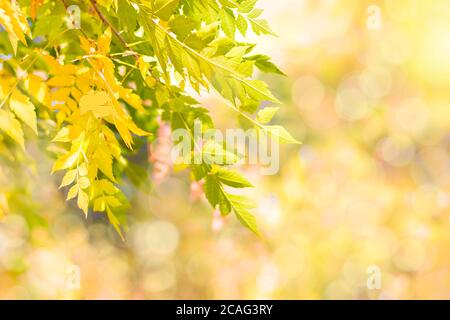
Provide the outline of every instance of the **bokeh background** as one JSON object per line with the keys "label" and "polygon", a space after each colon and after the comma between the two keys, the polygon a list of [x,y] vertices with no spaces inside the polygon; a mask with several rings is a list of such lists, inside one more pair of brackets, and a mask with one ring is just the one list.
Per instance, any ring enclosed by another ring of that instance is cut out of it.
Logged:
{"label": "bokeh background", "polygon": [[[176,172],[165,178],[149,194],[132,188],[124,190],[132,200],[127,241],[122,242],[104,219],[91,217],[86,221],[80,211],[64,201],[64,194],[57,189],[57,178],[49,176],[51,162],[29,145],[36,164],[31,175],[24,172],[23,198],[15,193],[13,212],[5,216],[0,223],[0,298],[21,299],[118,299],[230,299],[450,299],[450,2],[446,0],[335,1],[331,0],[260,0],[259,4],[278,36],[256,40],[259,51],[270,54],[288,77],[258,75],[267,81],[284,104],[275,121],[284,125],[303,145],[281,147],[281,168],[276,176],[261,176],[256,167],[240,168],[257,187],[247,192],[259,203],[254,212],[266,241],[258,240],[231,216],[223,220],[215,216],[196,186],[191,186],[186,173]],[[215,120],[221,128],[236,126],[235,115],[211,98],[204,98],[204,102],[212,111]],[[381,288],[367,287],[370,265],[381,271]],[[0,170],[1,187],[5,189],[9,180],[8,167]],[[80,289],[69,284],[80,271]]]}

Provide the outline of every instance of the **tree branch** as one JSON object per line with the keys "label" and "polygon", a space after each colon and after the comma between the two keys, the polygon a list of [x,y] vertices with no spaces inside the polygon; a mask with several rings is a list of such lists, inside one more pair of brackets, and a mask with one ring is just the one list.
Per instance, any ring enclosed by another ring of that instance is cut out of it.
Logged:
{"label": "tree branch", "polygon": [[94,10],[104,24],[110,28],[113,33],[122,45],[124,47],[129,51],[130,51],[136,60],[140,59],[139,58],[139,55],[131,49],[128,45],[125,40],[115,27],[110,23],[102,13],[98,7],[97,5],[97,1],[95,0],[89,0],[92,5]]}

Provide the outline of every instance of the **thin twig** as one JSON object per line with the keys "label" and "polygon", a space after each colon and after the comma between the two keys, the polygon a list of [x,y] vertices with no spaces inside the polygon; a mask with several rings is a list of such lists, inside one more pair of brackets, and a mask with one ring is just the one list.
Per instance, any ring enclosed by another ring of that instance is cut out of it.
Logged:
{"label": "thin twig", "polygon": [[139,59],[139,55],[130,48],[125,40],[122,36],[117,30],[106,18],[102,13],[98,7],[97,5],[97,1],[95,0],[90,0],[90,2],[93,6],[94,10],[104,24],[108,26],[117,38],[121,43],[135,58],[137,60]]}

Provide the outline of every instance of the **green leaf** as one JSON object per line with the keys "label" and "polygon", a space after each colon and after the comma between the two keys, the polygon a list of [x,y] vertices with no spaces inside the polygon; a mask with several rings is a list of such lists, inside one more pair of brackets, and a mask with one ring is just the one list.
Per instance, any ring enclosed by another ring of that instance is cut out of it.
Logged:
{"label": "green leaf", "polygon": [[251,60],[255,61],[255,64],[257,68],[266,73],[272,73],[286,76],[274,63],[270,61],[270,57],[269,57],[265,55],[255,55],[253,56],[247,57],[245,58]]}
{"label": "green leaf", "polygon": [[47,16],[43,16],[39,18],[36,22],[33,32],[33,37],[46,36],[49,40],[53,40],[56,35],[61,32],[64,20],[64,14],[62,13],[60,14],[52,14]]}
{"label": "green leaf", "polygon": [[166,21],[168,21],[170,17],[174,12],[178,6],[179,2],[179,0],[156,0],[154,1],[155,5],[153,9],[155,15]]}
{"label": "green leaf", "polygon": [[183,41],[196,27],[197,26],[196,22],[189,17],[182,15],[178,15],[172,18],[171,18],[169,22],[169,26],[172,32],[174,32],[181,41]]}
{"label": "green leaf", "polygon": [[250,213],[248,209],[254,206],[246,197],[229,194],[226,195],[230,203],[232,209],[241,223],[242,224],[253,232],[259,237],[263,237],[262,236],[257,225],[256,217]]}
{"label": "green leaf", "polygon": [[238,13],[236,21],[236,25],[240,33],[244,36],[246,35],[248,27],[248,24],[244,17]]}
{"label": "green leaf", "polygon": [[151,180],[149,177],[148,171],[144,168],[140,166],[129,161],[127,161],[127,164],[124,170],[126,175],[130,180],[134,186],[147,193],[150,193],[152,189]]}
{"label": "green leaf", "polygon": [[276,35],[271,29],[267,21],[263,19],[253,19],[249,18],[249,19],[253,32],[258,35],[264,34],[268,35],[272,35],[276,36]]}
{"label": "green leaf", "polygon": [[273,137],[278,139],[280,143],[289,144],[300,144],[300,142],[295,139],[286,129],[281,126],[277,125],[264,125],[266,126],[262,126],[262,130],[267,133]]}
{"label": "green leaf", "polygon": [[119,1],[118,2],[118,14],[119,20],[128,32],[134,32],[136,28],[137,24],[137,17],[138,15],[136,9],[132,6],[128,0],[121,0]]}
{"label": "green leaf", "polygon": [[215,208],[219,203],[219,201],[221,197],[221,189],[218,181],[216,176],[212,175],[207,175],[205,179],[204,188],[205,195],[207,199],[213,208]]}
{"label": "green leaf", "polygon": [[257,222],[255,217],[248,210],[241,208],[237,209],[233,209],[238,219],[241,223],[242,224],[253,232],[259,237],[263,237],[262,236],[257,225]]}
{"label": "green leaf", "polygon": [[225,168],[221,168],[217,170],[216,175],[219,180],[225,184],[232,187],[239,188],[254,187],[248,180],[239,173],[237,171],[224,169]]}
{"label": "green leaf", "polygon": [[220,175],[232,184],[242,186],[247,186],[251,184],[242,177],[227,173],[221,172],[220,170],[215,174],[209,174],[206,178],[204,186],[205,194],[208,200],[215,209],[219,205],[220,210],[223,215],[227,214],[232,210],[240,222],[258,236],[262,237],[257,226],[256,218],[247,210],[254,207],[254,203],[245,197],[231,194],[225,192],[220,184],[221,180]]}
{"label": "green leaf", "polygon": [[220,17],[221,25],[222,29],[227,36],[232,39],[234,39],[235,32],[236,30],[235,20],[233,14],[230,10],[225,9],[220,11]]}
{"label": "green leaf", "polygon": [[258,0],[245,0],[240,4],[239,11],[239,12],[244,13],[249,13],[254,7],[257,1]]}
{"label": "green leaf", "polygon": [[[168,31],[158,23],[148,17],[148,13],[144,6],[140,6],[141,10],[140,20],[152,40],[156,42],[154,45],[160,49],[155,51],[162,68],[168,73],[167,68],[167,60],[168,56],[174,66],[180,65],[185,67],[190,77],[191,82],[195,81],[199,84],[207,88],[208,86],[203,77],[206,77],[211,85],[225,98],[234,103],[237,96],[241,102],[252,99],[258,102],[265,100],[279,103],[278,99],[275,98],[268,88],[265,82],[258,80],[247,79],[244,70],[248,70],[248,66],[242,67],[245,63],[237,63],[236,58],[227,58],[223,56],[210,56],[216,52],[204,51],[198,52],[176,38]],[[196,65],[196,63],[204,75],[199,77],[197,68],[189,66]],[[168,55],[161,52],[161,48],[169,48]]]}
{"label": "green leaf", "polygon": [[280,108],[278,107],[266,107],[266,108],[259,110],[257,116],[257,121],[258,121],[263,124],[269,123],[273,118]]}

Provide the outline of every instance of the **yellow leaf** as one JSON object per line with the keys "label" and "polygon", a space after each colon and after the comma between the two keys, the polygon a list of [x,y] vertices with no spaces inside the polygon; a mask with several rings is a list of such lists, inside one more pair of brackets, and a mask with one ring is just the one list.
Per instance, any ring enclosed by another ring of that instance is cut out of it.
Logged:
{"label": "yellow leaf", "polygon": [[131,89],[128,89],[121,87],[119,89],[119,94],[121,99],[122,99],[130,105],[130,106],[139,111],[144,111],[142,104],[141,98],[137,95],[133,93]]}
{"label": "yellow leaf", "polygon": [[77,203],[78,207],[84,212],[86,217],[87,217],[88,210],[89,198],[87,193],[80,189],[78,192],[78,196]]}
{"label": "yellow leaf", "polygon": [[69,128],[67,127],[63,127],[57,134],[53,140],[51,141],[56,142],[68,142],[70,141],[69,136]]}
{"label": "yellow leaf", "polygon": [[[31,38],[31,33],[28,22],[26,16],[22,11],[20,6],[17,0],[12,0],[11,3],[19,24],[22,31],[25,34]],[[26,42],[23,43],[26,44]]]}
{"label": "yellow leaf", "polygon": [[47,81],[47,85],[49,86],[56,87],[68,87],[72,86],[75,82],[75,77],[68,75],[59,75],[57,76],[56,76]]}
{"label": "yellow leaf", "polygon": [[71,111],[73,112],[77,111],[78,107],[78,105],[73,99],[69,98],[68,98],[66,102],[66,104]]}
{"label": "yellow leaf", "polygon": [[59,61],[48,53],[44,51],[44,52],[40,51],[41,57],[45,63],[49,68],[49,73],[53,75],[72,75],[76,74],[80,67],[76,65],[72,64],[66,65],[61,64],[60,61]]}
{"label": "yellow leaf", "polygon": [[8,79],[9,78],[4,77],[0,77],[0,100],[2,100],[2,101],[8,96],[11,89],[10,86]]}
{"label": "yellow leaf", "polygon": [[151,88],[153,88],[156,84],[157,83],[155,78],[151,76],[147,76],[146,78],[145,76],[145,83]]}
{"label": "yellow leaf", "polygon": [[80,47],[87,53],[91,53],[91,48],[93,48],[92,52],[93,51],[96,49],[92,47],[92,42],[83,36],[80,36]]}
{"label": "yellow leaf", "polygon": [[86,176],[88,172],[88,170],[86,164],[87,163],[82,163],[78,168],[78,174],[81,176]]}
{"label": "yellow leaf", "polygon": [[30,101],[28,97],[24,95],[17,89],[13,91],[10,100],[10,107],[17,117],[26,124],[37,134],[37,123],[35,110],[34,106]]}
{"label": "yellow leaf", "polygon": [[16,0],[6,1],[1,0],[0,3],[0,23],[6,30],[15,54],[16,54],[18,41],[20,41],[27,46],[26,40],[24,34],[25,34],[31,37],[31,33],[25,16],[22,12],[19,5]]}
{"label": "yellow leaf", "polygon": [[110,44],[112,36],[111,29],[109,28],[107,28],[104,33],[104,34],[99,37],[98,42],[98,52],[106,55],[107,54],[109,53],[110,49]]}
{"label": "yellow leaf", "polygon": [[37,11],[39,8],[39,7],[43,5],[44,0],[31,0],[30,13],[31,18],[34,20],[35,20]]}
{"label": "yellow leaf", "polygon": [[101,172],[103,172],[110,180],[115,181],[115,180],[112,169],[112,156],[101,149],[99,149],[95,152],[94,157],[95,161],[97,165]]}
{"label": "yellow leaf", "polygon": [[78,153],[74,152],[76,153],[69,153],[65,155],[64,155],[57,159],[52,169],[52,173],[57,171],[67,169],[73,166],[73,165],[76,161],[78,157]]}
{"label": "yellow leaf", "polygon": [[84,177],[83,177],[78,180],[78,184],[81,189],[85,189],[89,187],[90,186],[90,182],[88,178]]}
{"label": "yellow leaf", "polygon": [[143,130],[136,126],[136,125],[131,119],[128,123],[128,126],[129,130],[136,134],[136,135],[141,136],[145,136],[149,135],[149,133]]}
{"label": "yellow leaf", "polygon": [[63,178],[61,183],[60,188],[67,186],[73,183],[75,179],[77,174],[77,170],[75,169],[67,171]]}
{"label": "yellow leaf", "polygon": [[103,125],[101,130],[104,135],[105,135],[108,146],[110,152],[115,158],[119,158],[121,156],[121,152],[119,144],[115,136],[114,132],[105,125]]}
{"label": "yellow leaf", "polygon": [[69,190],[66,200],[70,200],[76,197],[78,193],[79,188],[78,185],[73,185],[75,186],[72,186]]}
{"label": "yellow leaf", "polygon": [[14,116],[12,113],[4,110],[0,109],[0,129],[2,130],[16,142],[24,149],[24,137],[22,129],[20,123]]}
{"label": "yellow leaf", "polygon": [[10,41],[11,45],[13,49],[14,55],[18,54],[17,53],[18,41],[17,36],[16,36],[13,34],[9,34],[8,37]]}
{"label": "yellow leaf", "polygon": [[98,198],[94,201],[94,205],[93,209],[94,211],[99,212],[105,211],[105,206],[106,204],[103,196]]}
{"label": "yellow leaf", "polygon": [[114,123],[120,135],[125,143],[129,149],[132,149],[132,137],[126,125],[120,119],[116,118],[114,119]]}
{"label": "yellow leaf", "polygon": [[71,92],[71,89],[69,88],[60,88],[57,90],[52,92],[51,96],[51,100],[53,101],[64,102],[68,99]]}
{"label": "yellow leaf", "polygon": [[43,82],[43,81],[39,76],[32,74],[31,73],[28,77],[27,85],[28,91],[35,99],[41,103],[44,103],[47,95],[47,89]]}
{"label": "yellow leaf", "polygon": [[104,179],[97,181],[98,188],[103,192],[110,195],[116,194],[119,190],[114,184],[109,181],[105,179]]}
{"label": "yellow leaf", "polygon": [[148,71],[150,67],[149,63],[144,61],[143,57],[141,55],[137,61],[139,69],[142,77],[145,79],[147,75]]}
{"label": "yellow leaf", "polygon": [[[82,91],[77,88],[78,87],[74,87],[70,88],[70,94],[76,101],[80,101],[83,96],[83,95]],[[78,79],[77,80],[78,82]]]}
{"label": "yellow leaf", "polygon": [[95,117],[99,118],[103,118],[112,115],[113,109],[111,101],[107,93],[103,91],[92,91],[80,98],[80,108],[81,114],[85,114],[91,110]]}

